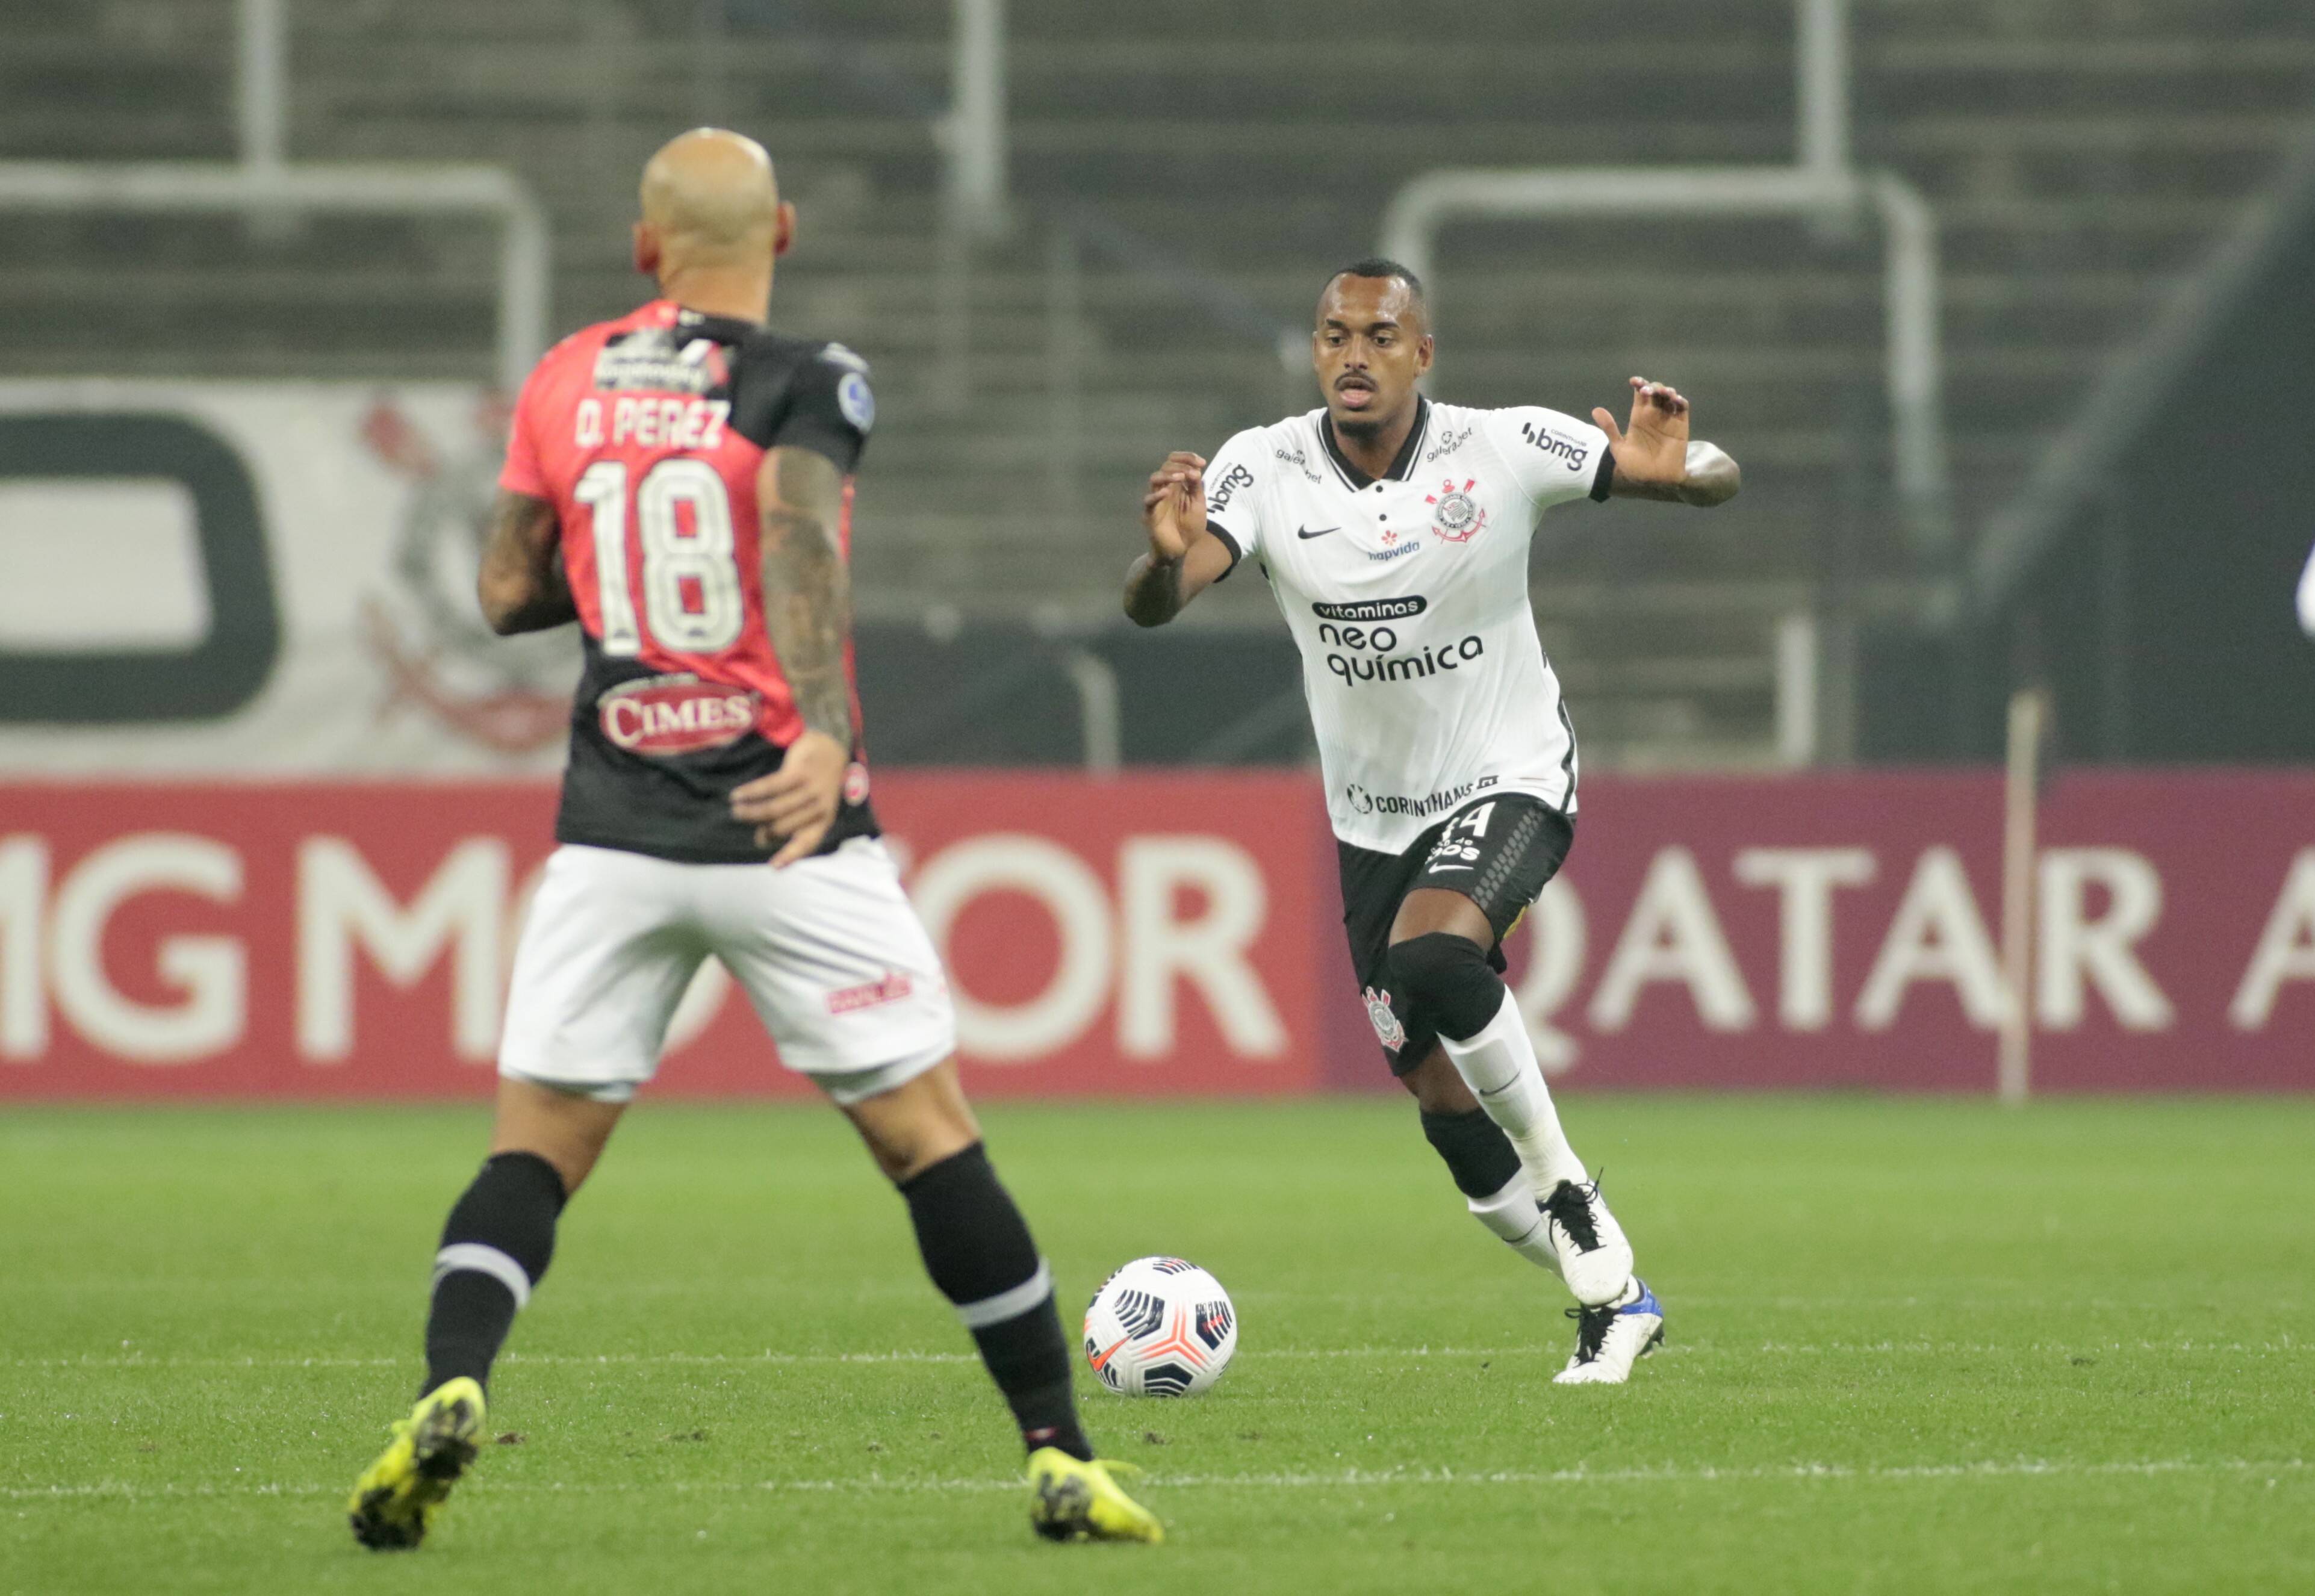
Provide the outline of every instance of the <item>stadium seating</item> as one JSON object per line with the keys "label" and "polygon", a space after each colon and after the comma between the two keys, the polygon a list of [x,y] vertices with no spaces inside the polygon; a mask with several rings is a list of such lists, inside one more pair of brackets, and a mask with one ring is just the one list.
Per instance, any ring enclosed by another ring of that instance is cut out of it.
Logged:
{"label": "stadium seating", "polygon": [[[1151,0],[1131,8],[1013,0],[1011,232],[962,258],[942,242],[938,154],[926,120],[945,100],[949,12],[943,1],[342,0],[293,5],[291,155],[307,160],[493,160],[521,170],[554,217],[558,325],[616,313],[636,297],[624,237],[635,166],[671,130],[719,120],[763,136],[806,220],[780,289],[785,325],[851,341],[876,362],[886,421],[861,501],[863,612],[885,618],[1037,616],[1048,632],[1107,624],[1133,534],[1136,483],[1156,457],[1311,402],[1282,369],[1267,331],[1301,325],[1323,273],[1374,245],[1380,207],[1400,182],[1437,165],[1781,163],[1793,158],[1793,71],[1786,0],[1636,11],[1477,0],[1443,11],[1370,0]],[[1887,496],[1878,243],[1786,223],[1457,226],[1438,250],[1442,397],[1588,410],[1636,369],[1678,381],[1747,470],[1747,495],[1707,519],[1630,506],[1556,518],[1538,546],[1536,603],[1596,759],[1760,762],[1769,757],[1774,618],[1832,604],[1904,604],[1912,571]],[[1965,534],[2002,501],[2099,368],[2221,232],[2315,102],[2315,10],[2284,0],[2150,5],[2127,0],[1858,0],[1856,155],[1906,174],[1933,199],[1942,228],[1956,511]],[[398,379],[486,377],[493,254],[465,225],[380,220],[252,228],[235,219],[15,218],[0,227],[0,365],[14,374],[114,372]],[[233,9],[227,0],[118,0],[67,7],[0,0],[0,159],[231,157]],[[1257,583],[1217,594],[1223,618],[1262,625]]]}

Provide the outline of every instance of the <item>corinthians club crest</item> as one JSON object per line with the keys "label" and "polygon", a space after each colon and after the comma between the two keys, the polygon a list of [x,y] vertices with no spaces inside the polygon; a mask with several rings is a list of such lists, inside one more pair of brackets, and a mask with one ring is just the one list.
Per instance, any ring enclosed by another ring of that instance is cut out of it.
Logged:
{"label": "corinthians club crest", "polygon": [[1370,987],[1363,989],[1362,995],[1370,1022],[1379,1042],[1387,1051],[1396,1053],[1405,1046],[1407,1039],[1403,1024],[1394,1012],[1388,994]]}
{"label": "corinthians club crest", "polygon": [[1471,540],[1486,524],[1486,512],[1479,507],[1469,491],[1476,485],[1476,479],[1467,479],[1459,489],[1451,479],[1446,479],[1437,494],[1426,496],[1425,503],[1433,506],[1433,533],[1443,541],[1460,544]]}
{"label": "corinthians club crest", "polygon": [[495,493],[496,475],[509,418],[504,401],[487,395],[477,403],[470,429],[445,447],[428,435],[390,396],[381,396],[361,422],[361,441],[387,469],[407,483],[386,589],[366,596],[361,608],[366,641],[390,684],[377,714],[380,722],[412,705],[462,738],[501,754],[521,754],[545,749],[563,737],[570,713],[571,645],[567,637],[548,634],[500,639],[484,625],[473,590]]}

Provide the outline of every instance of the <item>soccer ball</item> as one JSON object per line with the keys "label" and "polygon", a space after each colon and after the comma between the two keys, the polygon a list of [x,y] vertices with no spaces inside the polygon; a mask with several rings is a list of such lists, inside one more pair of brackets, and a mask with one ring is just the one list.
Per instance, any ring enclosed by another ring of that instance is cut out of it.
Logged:
{"label": "soccer ball", "polygon": [[1138,1259],[1115,1271],[1094,1295],[1084,1321],[1085,1352],[1092,1368],[1110,1389],[1128,1396],[1175,1396],[1201,1394],[1218,1381],[1237,1350],[1237,1326],[1231,1299],[1213,1274],[1181,1258],[1159,1256]]}

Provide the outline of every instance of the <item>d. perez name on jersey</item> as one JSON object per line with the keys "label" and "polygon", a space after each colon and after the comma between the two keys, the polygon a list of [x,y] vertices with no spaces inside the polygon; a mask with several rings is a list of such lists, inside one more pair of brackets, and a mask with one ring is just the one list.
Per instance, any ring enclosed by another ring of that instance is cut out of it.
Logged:
{"label": "d. perez name on jersey", "polygon": [[603,399],[590,397],[580,400],[573,415],[572,446],[583,450],[631,444],[646,448],[664,448],[681,451],[712,451],[721,448],[732,403],[726,399],[624,396],[611,400],[607,407]]}

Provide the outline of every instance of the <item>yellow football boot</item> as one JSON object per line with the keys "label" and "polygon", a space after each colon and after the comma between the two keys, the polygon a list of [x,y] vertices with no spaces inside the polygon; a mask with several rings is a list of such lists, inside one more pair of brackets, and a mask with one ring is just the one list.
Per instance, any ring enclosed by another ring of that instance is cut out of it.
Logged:
{"label": "yellow football boot", "polygon": [[419,1400],[408,1419],[395,1423],[393,1442],[359,1479],[348,1502],[349,1519],[357,1541],[374,1551],[418,1547],[453,1485],[475,1459],[485,1411],[483,1389],[473,1379],[461,1377],[445,1382]]}
{"label": "yellow football boot", "polygon": [[1109,1467],[1099,1461],[1081,1461],[1055,1447],[1038,1449],[1029,1457],[1027,1478],[1031,1490],[1031,1521],[1038,1535],[1059,1542],[1094,1539],[1158,1543],[1164,1539],[1164,1527],[1154,1515],[1132,1500],[1113,1479]]}

